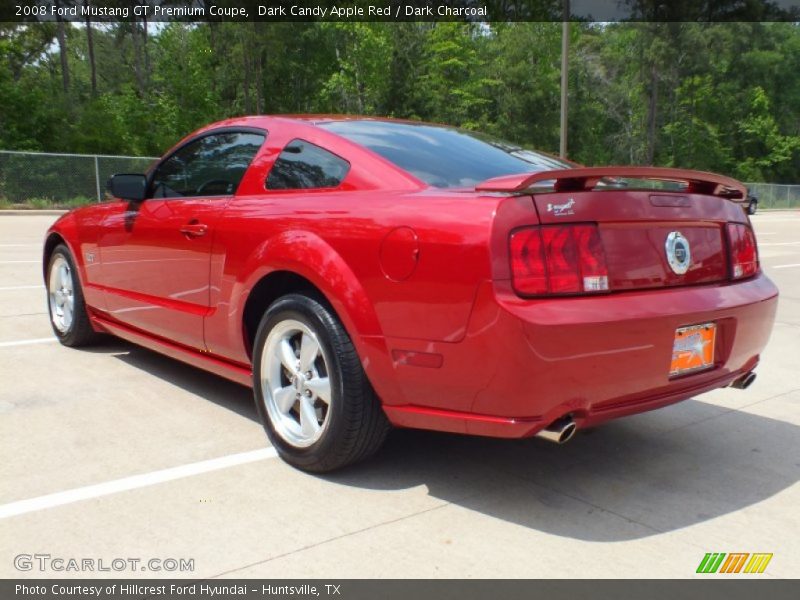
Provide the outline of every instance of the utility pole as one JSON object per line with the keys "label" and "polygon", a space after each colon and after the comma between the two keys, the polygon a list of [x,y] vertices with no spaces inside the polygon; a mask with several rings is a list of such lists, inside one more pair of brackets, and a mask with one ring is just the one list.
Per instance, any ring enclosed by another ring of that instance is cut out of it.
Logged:
{"label": "utility pole", "polygon": [[562,158],[566,158],[567,154],[567,125],[568,103],[568,78],[569,58],[570,10],[569,0],[563,0],[562,29],[561,75],[560,127],[560,148],[559,153]]}

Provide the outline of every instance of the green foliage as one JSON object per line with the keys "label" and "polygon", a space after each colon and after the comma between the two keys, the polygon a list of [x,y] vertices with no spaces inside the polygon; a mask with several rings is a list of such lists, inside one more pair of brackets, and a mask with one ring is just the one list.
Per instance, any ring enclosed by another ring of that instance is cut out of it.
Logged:
{"label": "green foliage", "polygon": [[791,161],[794,153],[800,150],[800,137],[781,135],[776,119],[770,111],[770,102],[763,88],[756,86],[751,93],[750,110],[743,120],[739,122],[738,127],[743,139],[743,145],[748,151],[747,157],[737,166],[738,175],[744,179],[758,181],[763,179],[765,173],[774,172]]}
{"label": "green foliage", "polygon": [[324,35],[328,36],[333,44],[336,60],[336,70],[323,81],[319,98],[323,111],[362,114],[379,114],[385,111],[389,74],[385,66],[390,62],[392,48],[386,25],[363,23],[322,23],[320,27]]}
{"label": "green foliage", "polygon": [[[535,148],[555,153],[559,142],[561,24],[546,21],[523,23],[174,23],[153,25],[140,22],[67,26],[64,44],[57,43],[57,24],[0,24],[0,149],[157,156],[192,130],[215,120],[253,113],[355,113],[427,120],[484,130]],[[572,23],[571,27],[569,90],[569,156],[584,164],[649,163],[717,171],[749,180],[797,182],[800,171],[800,28],[795,23]],[[60,48],[65,52],[69,83],[65,92]],[[56,186],[59,174],[41,173],[42,181]],[[90,38],[95,59],[90,61]]]}
{"label": "green foliage", "polygon": [[474,128],[480,126],[485,120],[485,115],[492,102],[492,90],[497,82],[485,75],[479,57],[481,46],[485,39],[473,25],[454,23],[441,23],[431,29],[423,43],[421,55],[421,67],[414,90],[415,104],[423,117],[433,121]]}
{"label": "green foliage", "polygon": [[67,210],[96,202],[95,199],[79,196],[70,198],[58,200],[51,198],[34,197],[26,199],[24,202],[14,203],[5,198],[0,197],[0,210],[13,209],[20,209],[24,210],[37,209],[35,210],[48,209]]}

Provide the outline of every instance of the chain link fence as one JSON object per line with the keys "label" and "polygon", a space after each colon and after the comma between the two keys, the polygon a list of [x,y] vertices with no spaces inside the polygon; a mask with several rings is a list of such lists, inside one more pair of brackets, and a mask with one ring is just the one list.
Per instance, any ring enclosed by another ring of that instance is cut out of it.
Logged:
{"label": "chain link fence", "polygon": [[800,208],[800,185],[793,185],[762,183],[745,183],[750,193],[758,199],[758,209],[777,209]]}
{"label": "chain link fence", "polygon": [[6,151],[0,150],[0,207],[11,207],[18,205],[38,208],[53,207],[70,207],[102,200],[105,196],[105,184],[109,177],[116,173],[144,173],[156,158],[142,157]]}
{"label": "chain link fence", "polygon": [[[66,208],[102,200],[105,196],[105,183],[110,176],[116,173],[144,173],[156,158],[146,157],[8,151],[0,150],[0,208],[18,205],[37,208],[56,207]],[[758,209],[783,208],[800,208],[800,185],[791,185],[764,183],[747,183],[750,193],[758,198]]]}

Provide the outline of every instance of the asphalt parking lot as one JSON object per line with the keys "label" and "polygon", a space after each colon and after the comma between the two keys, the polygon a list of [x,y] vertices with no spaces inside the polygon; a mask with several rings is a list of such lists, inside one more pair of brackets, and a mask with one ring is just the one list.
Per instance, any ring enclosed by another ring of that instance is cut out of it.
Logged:
{"label": "asphalt parking lot", "polygon": [[[753,386],[749,390],[722,389],[664,409],[613,422],[559,447],[540,440],[506,441],[397,430],[380,453],[365,464],[327,477],[308,476],[285,465],[269,450],[247,389],[130,344],[114,341],[86,350],[71,350],[54,343],[48,321],[40,262],[42,235],[55,216],[0,214],[0,575],[4,577],[117,576],[370,578],[375,577],[639,577],[691,578],[706,552],[762,552],[774,555],[762,577],[796,577],[800,572],[800,285],[800,212],[763,212],[753,217],[764,269],[781,290],[777,322]],[[14,558],[22,554],[94,560],[96,569],[117,559],[141,559],[136,568],[95,572],[40,570],[35,559],[30,570]],[[169,559],[193,559],[193,571],[163,571]],[[151,558],[162,561],[162,571],[142,570]],[[702,577],[752,577],[743,574]]]}

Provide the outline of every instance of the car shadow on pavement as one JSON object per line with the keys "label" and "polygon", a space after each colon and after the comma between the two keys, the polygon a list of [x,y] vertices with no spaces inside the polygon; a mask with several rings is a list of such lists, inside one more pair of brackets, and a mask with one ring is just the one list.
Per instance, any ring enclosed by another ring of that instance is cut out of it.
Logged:
{"label": "car shadow on pavement", "polygon": [[88,352],[110,354],[125,363],[179,387],[203,399],[214,403],[241,416],[248,418],[260,424],[250,389],[215,375],[173,359],[168,358],[155,352],[121,340],[111,338],[101,344],[79,349]]}
{"label": "car shadow on pavement", "polygon": [[[319,478],[328,483],[371,490],[395,491],[425,486],[431,497],[492,517],[562,537],[604,542],[637,539],[668,532],[726,515],[766,500],[800,481],[800,428],[789,423],[696,400],[689,400],[663,409],[610,422],[595,429],[579,433],[567,444],[560,446],[539,439],[505,440],[410,430],[393,430],[383,448],[371,460]],[[122,341],[113,341],[86,351],[114,354],[117,359],[253,421],[259,422],[249,389],[198,369]]]}
{"label": "car shadow on pavement", "polygon": [[382,451],[370,461],[324,478],[332,483],[374,490],[396,490],[425,485],[430,496],[482,514],[559,536],[601,542],[638,539],[683,528],[737,511],[766,500],[800,480],[800,429],[796,425],[740,411],[724,409],[704,402],[689,400],[669,408],[619,420],[575,436],[567,445],[559,446],[540,439],[502,440],[406,430],[393,432]]}

